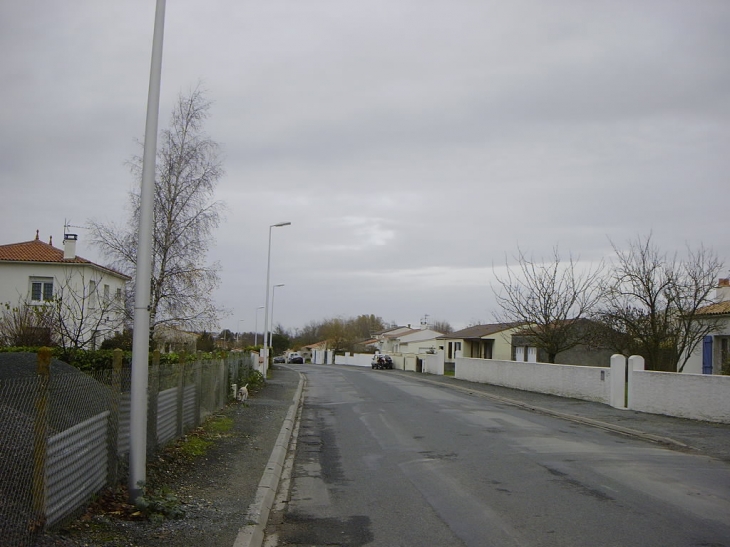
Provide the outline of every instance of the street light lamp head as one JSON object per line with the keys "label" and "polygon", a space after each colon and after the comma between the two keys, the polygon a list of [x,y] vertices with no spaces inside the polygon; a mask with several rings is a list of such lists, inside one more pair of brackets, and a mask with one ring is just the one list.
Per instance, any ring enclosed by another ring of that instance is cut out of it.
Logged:
{"label": "street light lamp head", "polygon": [[287,226],[291,225],[291,222],[282,222],[272,225],[274,227],[280,227]]}

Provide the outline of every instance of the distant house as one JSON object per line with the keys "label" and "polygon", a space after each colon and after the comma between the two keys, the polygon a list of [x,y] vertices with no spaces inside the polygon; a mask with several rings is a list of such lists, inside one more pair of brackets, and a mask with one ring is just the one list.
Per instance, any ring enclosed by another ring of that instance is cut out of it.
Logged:
{"label": "distant house", "polygon": [[375,334],[374,337],[376,341],[374,345],[377,352],[386,354],[396,352],[395,348],[397,344],[397,340],[400,336],[415,331],[410,326],[399,326],[390,328]]}
{"label": "distant house", "polygon": [[195,353],[197,346],[197,341],[200,335],[184,331],[169,326],[157,324],[154,329],[153,339],[157,348],[163,353],[180,353],[182,352]]}
{"label": "distant house", "polygon": [[[584,343],[580,343],[573,347],[559,353],[555,356],[555,364],[590,366],[599,366],[606,367],[610,365],[610,358],[616,351],[606,348],[600,348]],[[543,349],[538,347],[534,334],[525,328],[514,331],[511,337],[512,352],[511,360],[522,362],[538,362],[545,363],[549,362],[548,353]],[[593,324],[589,319],[579,319],[575,326],[580,331],[591,328]]]}
{"label": "distant house", "polygon": [[394,347],[393,353],[398,353],[407,354],[405,353],[418,354],[433,353],[443,347],[443,344],[439,342],[438,338],[444,334],[428,328],[421,329],[415,329],[402,334],[394,339],[393,347]]}
{"label": "distant house", "polygon": [[730,278],[719,279],[716,289],[715,297],[716,303],[709,305],[698,310],[698,320],[712,321],[716,328],[714,332],[706,336],[700,345],[693,353],[684,368],[684,373],[723,374],[730,374]]}
{"label": "distant house", "polygon": [[355,344],[355,351],[358,352],[369,353],[373,353],[377,351],[378,347],[378,340],[375,338],[371,338],[366,340],[360,341]]}
{"label": "distant house", "polygon": [[77,235],[65,234],[63,249],[54,247],[51,240],[47,243],[41,241],[37,232],[34,240],[0,246],[0,303],[14,306],[33,306],[55,311],[57,335],[63,344],[93,349],[103,340],[122,330],[125,284],[131,279],[122,273],[94,263],[76,254]]}
{"label": "distant house", "polygon": [[471,326],[461,330],[438,337],[444,347],[446,369],[453,368],[455,361],[457,357],[506,360],[512,360],[512,354],[511,335],[520,329],[522,325],[516,325],[512,323],[497,323]]}

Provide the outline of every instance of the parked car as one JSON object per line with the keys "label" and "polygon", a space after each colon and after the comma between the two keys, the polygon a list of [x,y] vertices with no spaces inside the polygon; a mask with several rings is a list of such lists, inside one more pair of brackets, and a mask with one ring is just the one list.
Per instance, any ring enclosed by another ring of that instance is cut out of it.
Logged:
{"label": "parked car", "polygon": [[277,356],[273,358],[273,362],[276,363],[285,363],[286,361],[285,357],[283,356]]}
{"label": "parked car", "polygon": [[373,369],[393,369],[393,363],[392,359],[389,355],[381,354],[375,354],[372,360],[371,365]]}
{"label": "parked car", "polygon": [[291,355],[288,360],[288,363],[293,364],[303,364],[304,360],[302,356],[298,355],[294,354],[296,355]]}

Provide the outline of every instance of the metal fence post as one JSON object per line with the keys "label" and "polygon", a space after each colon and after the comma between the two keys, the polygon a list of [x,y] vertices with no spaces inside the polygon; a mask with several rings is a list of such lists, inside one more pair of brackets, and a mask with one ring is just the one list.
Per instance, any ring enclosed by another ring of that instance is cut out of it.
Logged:
{"label": "metal fence post", "polygon": [[153,353],[152,366],[149,371],[148,384],[148,406],[147,447],[147,455],[153,454],[157,445],[157,425],[158,403],[158,398],[160,379],[160,352],[157,348]]}
{"label": "metal fence post", "polygon": [[39,350],[37,357],[38,391],[36,402],[36,413],[34,425],[33,484],[33,508],[35,522],[31,523],[31,528],[42,528],[45,521],[47,445],[49,392],[51,348],[44,347]]}
{"label": "metal fence post", "polygon": [[180,357],[180,361],[178,367],[177,405],[177,437],[181,437],[184,433],[184,390],[185,384],[186,362],[186,354],[183,352]]}
{"label": "metal fence post", "polygon": [[121,381],[122,361],[123,351],[118,348],[113,351],[111,386],[111,392],[108,439],[108,468],[107,485],[111,487],[115,486],[118,481],[118,467],[119,459],[118,455],[119,433],[119,414],[121,394]]}
{"label": "metal fence post", "polygon": [[200,353],[198,353],[198,357],[195,366],[195,384],[196,388],[195,405],[195,426],[199,426],[201,422],[202,391],[202,361],[200,357]]}

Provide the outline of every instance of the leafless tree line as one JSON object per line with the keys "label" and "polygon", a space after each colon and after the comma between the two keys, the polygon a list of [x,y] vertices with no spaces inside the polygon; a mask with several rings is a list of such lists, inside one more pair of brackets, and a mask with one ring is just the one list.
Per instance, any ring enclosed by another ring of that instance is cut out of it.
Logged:
{"label": "leafless tree line", "polygon": [[713,292],[723,264],[713,251],[702,246],[695,250],[688,246],[683,255],[666,253],[659,249],[650,235],[631,240],[625,250],[612,243],[615,258],[609,263],[585,266],[571,255],[564,260],[556,247],[548,260],[536,260],[519,250],[515,266],[507,265],[505,274],[497,275],[494,290],[499,309],[494,317],[500,322],[524,325],[523,332],[548,354],[549,362],[554,362],[557,354],[582,344],[611,349],[625,355],[637,354],[645,357],[647,369],[682,372],[690,357],[704,337],[717,329],[718,319],[702,315],[702,308],[713,303]]}

